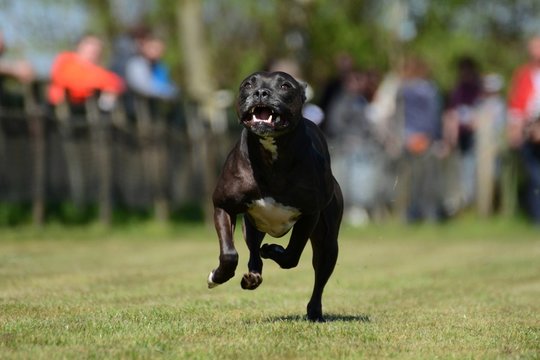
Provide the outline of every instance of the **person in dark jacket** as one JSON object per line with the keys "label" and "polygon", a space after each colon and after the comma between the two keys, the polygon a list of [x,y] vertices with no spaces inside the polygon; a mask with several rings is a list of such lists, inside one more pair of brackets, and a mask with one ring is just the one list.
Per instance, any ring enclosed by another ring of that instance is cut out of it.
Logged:
{"label": "person in dark jacket", "polygon": [[442,135],[440,98],[438,88],[430,78],[428,66],[421,58],[409,58],[404,65],[402,75],[402,83],[398,95],[398,100],[400,104],[402,117],[406,164],[410,174],[408,193],[407,220],[413,222],[424,220],[433,221],[439,221],[443,214],[442,208],[440,172],[437,157],[441,154]]}

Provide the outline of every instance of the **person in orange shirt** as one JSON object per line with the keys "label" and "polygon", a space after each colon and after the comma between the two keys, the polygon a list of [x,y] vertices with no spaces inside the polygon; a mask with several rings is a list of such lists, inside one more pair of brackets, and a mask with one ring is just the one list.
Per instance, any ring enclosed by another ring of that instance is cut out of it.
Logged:
{"label": "person in orange shirt", "polygon": [[51,104],[56,105],[64,101],[67,92],[69,95],[69,102],[77,104],[82,103],[97,90],[100,91],[111,100],[124,91],[125,86],[123,80],[117,75],[112,72],[107,70],[99,65],[103,48],[103,42],[95,35],[87,34],[80,39],[74,52],[65,51],[58,55],[53,64],[51,74],[51,82],[48,93],[48,98]]}
{"label": "person in orange shirt", "polygon": [[528,50],[530,61],[516,70],[509,90],[508,107],[508,119],[507,134],[510,147],[520,150],[526,176],[527,184],[526,198],[529,212],[536,226],[540,229],[540,35],[535,35],[528,41]]}

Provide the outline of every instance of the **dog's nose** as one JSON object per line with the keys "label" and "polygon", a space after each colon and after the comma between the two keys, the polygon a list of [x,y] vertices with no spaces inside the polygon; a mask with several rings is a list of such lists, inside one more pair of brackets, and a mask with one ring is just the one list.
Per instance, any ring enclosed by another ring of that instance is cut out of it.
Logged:
{"label": "dog's nose", "polygon": [[258,99],[258,100],[262,100],[268,97],[271,93],[271,91],[270,90],[266,88],[261,88],[263,89],[259,89],[254,92],[254,97]]}

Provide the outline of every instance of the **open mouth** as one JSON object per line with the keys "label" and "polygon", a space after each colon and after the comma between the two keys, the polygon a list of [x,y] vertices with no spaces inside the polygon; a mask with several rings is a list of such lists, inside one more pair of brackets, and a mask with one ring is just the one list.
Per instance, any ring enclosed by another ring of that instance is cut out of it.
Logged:
{"label": "open mouth", "polygon": [[256,123],[263,123],[267,124],[278,123],[280,122],[280,116],[272,108],[265,106],[254,106],[249,112],[247,117],[249,122]]}
{"label": "open mouth", "polygon": [[278,107],[261,103],[244,108],[247,109],[242,114],[240,120],[243,126],[253,133],[254,133],[260,136],[276,136],[282,134],[291,130],[293,124],[287,114],[280,111]]}

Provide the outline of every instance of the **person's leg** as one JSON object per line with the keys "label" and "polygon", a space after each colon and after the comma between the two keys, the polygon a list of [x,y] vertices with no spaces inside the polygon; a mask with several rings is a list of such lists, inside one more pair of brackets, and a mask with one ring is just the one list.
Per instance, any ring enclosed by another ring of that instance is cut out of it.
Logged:
{"label": "person's leg", "polygon": [[522,152],[528,184],[527,191],[527,203],[530,214],[534,223],[540,226],[540,145],[528,143],[523,146]]}
{"label": "person's leg", "polygon": [[472,204],[475,196],[475,180],[476,166],[475,159],[473,151],[466,151],[461,154],[461,182],[463,205],[465,208]]}
{"label": "person's leg", "polygon": [[428,181],[426,178],[426,157],[425,153],[420,155],[410,155],[409,159],[410,173],[409,194],[407,214],[407,221],[412,222],[420,221],[424,220],[426,215],[425,211],[427,198],[426,195],[425,188]]}
{"label": "person's leg", "polygon": [[442,194],[441,171],[442,167],[440,163],[440,159],[436,157],[434,153],[431,152],[426,154],[425,163],[425,174],[424,176],[425,182],[423,186],[423,190],[425,201],[423,212],[427,220],[434,222],[439,221],[441,217],[442,201]]}

